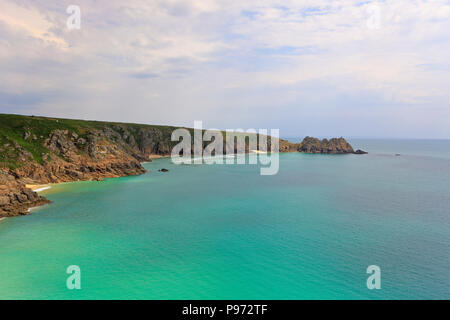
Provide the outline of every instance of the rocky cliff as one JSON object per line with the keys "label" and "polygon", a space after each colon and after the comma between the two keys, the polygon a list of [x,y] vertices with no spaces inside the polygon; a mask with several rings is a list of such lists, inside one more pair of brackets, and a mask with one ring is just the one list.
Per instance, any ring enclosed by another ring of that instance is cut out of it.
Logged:
{"label": "rocky cliff", "polygon": [[29,208],[49,202],[45,198],[41,197],[26,187],[26,184],[40,184],[87,180],[100,180],[104,178],[108,178],[143,174],[145,170],[140,163],[144,161],[150,161],[152,155],[169,155],[175,142],[171,142],[171,133],[175,128],[163,126],[156,126],[88,121],[19,116],[15,115],[0,115],[0,217],[27,214]]}
{"label": "rocky cliff", "polygon": [[[140,163],[149,160],[155,155],[161,156],[170,155],[172,149],[178,142],[171,141],[171,135],[175,127],[62,119],[0,114],[0,217],[28,214],[29,208],[50,202],[25,186],[29,184],[41,184],[76,181],[93,180],[143,174],[145,170]],[[338,153],[354,153],[353,149],[344,138],[325,140],[307,137],[301,144],[295,144],[279,139],[279,152]],[[246,143],[245,152],[250,152],[249,147]],[[270,137],[267,149],[270,149]]]}
{"label": "rocky cliff", "polygon": [[32,207],[39,206],[48,203],[49,201],[26,187],[13,172],[4,169],[0,169],[0,217],[4,217],[28,214],[28,209]]}
{"label": "rocky cliff", "polygon": [[[76,120],[14,115],[0,114],[0,217],[27,214],[29,208],[49,202],[25,186],[29,184],[41,184],[90,180],[143,174],[146,170],[141,166],[141,162],[150,161],[152,156],[163,156],[170,155],[173,148],[178,142],[171,141],[171,135],[175,127],[134,124]],[[188,129],[192,136],[194,129]],[[249,152],[247,144],[245,151]]]}

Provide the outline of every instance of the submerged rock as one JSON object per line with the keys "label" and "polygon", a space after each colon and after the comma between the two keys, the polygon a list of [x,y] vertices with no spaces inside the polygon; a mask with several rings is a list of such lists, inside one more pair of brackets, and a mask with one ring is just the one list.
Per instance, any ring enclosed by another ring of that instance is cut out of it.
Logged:
{"label": "submerged rock", "polygon": [[168,172],[169,170],[164,168],[157,171],[161,172]]}
{"label": "submerged rock", "polygon": [[360,149],[357,150],[353,153],[356,154],[367,154],[369,153]]}

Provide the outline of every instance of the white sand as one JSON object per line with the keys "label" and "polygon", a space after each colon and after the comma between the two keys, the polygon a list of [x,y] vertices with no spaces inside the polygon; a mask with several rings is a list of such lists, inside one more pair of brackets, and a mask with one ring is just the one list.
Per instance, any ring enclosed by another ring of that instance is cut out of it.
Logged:
{"label": "white sand", "polygon": [[50,186],[46,186],[44,187],[38,188],[32,191],[39,192],[50,189],[52,187]]}
{"label": "white sand", "polygon": [[26,187],[34,191],[35,192],[39,192],[50,189],[51,187],[52,186],[45,184],[47,185],[26,185]]}

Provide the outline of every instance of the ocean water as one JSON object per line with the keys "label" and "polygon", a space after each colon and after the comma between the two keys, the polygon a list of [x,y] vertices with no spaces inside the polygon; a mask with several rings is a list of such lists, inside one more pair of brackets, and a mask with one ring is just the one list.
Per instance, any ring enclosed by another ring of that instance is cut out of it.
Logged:
{"label": "ocean water", "polygon": [[[54,202],[35,210],[31,216],[8,219],[0,222],[0,299],[450,299],[450,141],[402,140],[352,140],[353,146],[369,151],[369,155],[312,155],[296,153],[280,154],[280,172],[273,176],[260,176],[258,165],[173,165],[169,159],[160,159],[144,165],[150,172],[142,176],[111,179],[100,182],[81,182],[57,185],[41,193]],[[81,270],[81,290],[67,290],[66,285],[66,267],[77,264]],[[381,290],[369,290],[366,285],[368,265],[378,265],[381,270]],[[169,168],[167,173],[157,172],[161,168]]]}

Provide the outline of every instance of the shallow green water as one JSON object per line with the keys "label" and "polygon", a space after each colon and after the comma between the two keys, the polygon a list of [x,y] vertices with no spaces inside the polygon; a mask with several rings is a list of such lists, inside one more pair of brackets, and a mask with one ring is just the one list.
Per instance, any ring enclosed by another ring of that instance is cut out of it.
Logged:
{"label": "shallow green water", "polygon": [[[218,165],[176,166],[166,158],[144,165],[151,171],[143,176],[112,179],[101,182],[83,182],[60,185],[42,193],[54,202],[38,210],[31,216],[9,219],[0,222],[0,298],[87,299],[101,298],[140,299],[359,299],[450,298],[450,162],[448,141],[433,141],[431,157],[415,151],[414,142],[403,142],[402,156],[396,158],[390,151],[398,150],[390,141],[359,141],[356,146],[371,151],[369,156],[282,154],[280,158],[280,172],[274,176],[261,176],[257,165]],[[66,285],[66,268],[70,265],[79,265],[82,273],[82,290],[67,290]],[[382,290],[368,290],[366,286],[366,268],[370,265],[380,265]],[[168,173],[156,172],[162,167],[170,169]]]}

